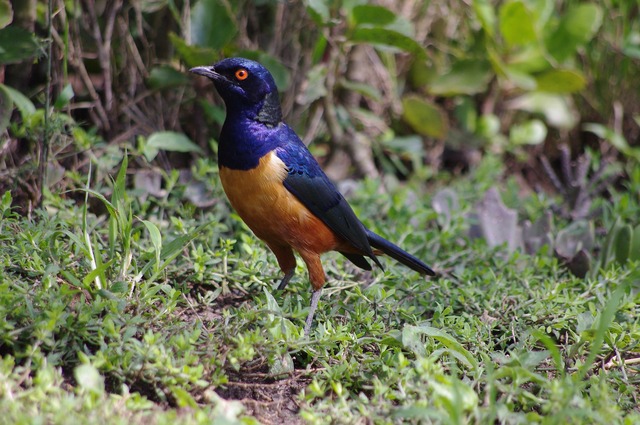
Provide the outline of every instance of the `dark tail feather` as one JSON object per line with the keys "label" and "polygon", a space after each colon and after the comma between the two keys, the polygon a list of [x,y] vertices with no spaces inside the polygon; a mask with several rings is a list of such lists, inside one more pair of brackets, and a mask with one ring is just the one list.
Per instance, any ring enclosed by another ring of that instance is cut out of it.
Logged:
{"label": "dark tail feather", "polygon": [[389,241],[367,229],[366,230],[367,237],[371,246],[382,251],[383,252],[413,270],[426,275],[434,276],[435,272],[430,267],[414,256],[408,253]]}

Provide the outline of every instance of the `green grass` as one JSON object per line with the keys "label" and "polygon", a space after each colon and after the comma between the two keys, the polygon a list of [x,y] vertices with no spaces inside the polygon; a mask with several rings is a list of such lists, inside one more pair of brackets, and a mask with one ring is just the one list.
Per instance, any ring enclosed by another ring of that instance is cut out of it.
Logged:
{"label": "green grass", "polygon": [[[77,192],[79,203],[48,193],[44,211],[31,218],[22,217],[12,212],[8,195],[3,198],[0,227],[0,356],[0,412],[5,423],[372,423],[628,423],[638,423],[640,336],[639,264],[612,267],[587,280],[573,277],[550,255],[507,254],[503,249],[489,249],[483,241],[467,239],[467,214],[485,190],[500,181],[500,171],[488,163],[464,179],[449,183],[461,198],[461,207],[443,227],[428,201],[437,188],[428,188],[416,180],[380,195],[377,182],[363,181],[349,198],[357,213],[373,230],[397,242],[443,272],[440,278],[427,280],[385,258],[385,271],[363,272],[332,253],[323,259],[330,280],[322,296],[311,337],[301,335],[311,293],[301,264],[286,292],[274,292],[280,274],[273,256],[220,201],[202,212],[181,201],[185,188],[177,184],[165,199],[140,198],[126,186],[125,173]],[[547,202],[536,197],[518,198],[516,186],[511,181],[499,186],[507,198],[528,216],[539,216]],[[224,200],[213,165],[201,161],[193,173],[212,187],[213,196]],[[624,210],[636,211],[639,203],[629,193],[614,194],[625,199]]]}

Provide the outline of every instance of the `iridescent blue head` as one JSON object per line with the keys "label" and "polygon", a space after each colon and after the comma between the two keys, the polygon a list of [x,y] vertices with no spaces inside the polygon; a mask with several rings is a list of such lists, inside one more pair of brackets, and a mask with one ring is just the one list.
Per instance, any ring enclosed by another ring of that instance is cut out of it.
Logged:
{"label": "iridescent blue head", "polygon": [[211,66],[203,66],[190,69],[191,72],[204,76],[212,80],[218,92],[225,102],[228,118],[234,114],[248,114],[249,118],[254,119],[267,125],[274,126],[281,122],[282,118],[277,88],[272,76],[266,68],[257,62],[243,58],[235,57],[225,59]]}

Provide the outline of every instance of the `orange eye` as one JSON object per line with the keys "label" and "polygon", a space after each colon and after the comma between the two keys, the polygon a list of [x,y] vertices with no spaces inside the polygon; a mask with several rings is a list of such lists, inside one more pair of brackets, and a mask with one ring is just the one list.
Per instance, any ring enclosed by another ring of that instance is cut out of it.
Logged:
{"label": "orange eye", "polygon": [[237,80],[242,81],[248,78],[249,74],[249,73],[246,69],[242,68],[240,69],[239,69],[235,72],[235,76]]}

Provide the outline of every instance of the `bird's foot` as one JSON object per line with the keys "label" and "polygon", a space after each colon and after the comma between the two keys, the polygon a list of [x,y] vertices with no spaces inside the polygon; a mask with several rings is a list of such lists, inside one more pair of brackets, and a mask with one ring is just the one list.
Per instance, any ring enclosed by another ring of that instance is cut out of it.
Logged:
{"label": "bird's foot", "polygon": [[320,289],[312,292],[311,302],[309,312],[305,324],[304,332],[304,336],[308,336],[310,332],[315,312],[316,311],[321,294],[322,290]]}
{"label": "bird's foot", "polygon": [[285,288],[293,276],[295,272],[295,269],[290,269],[292,270],[286,271],[284,276],[279,285],[276,290],[281,290],[285,289]]}

